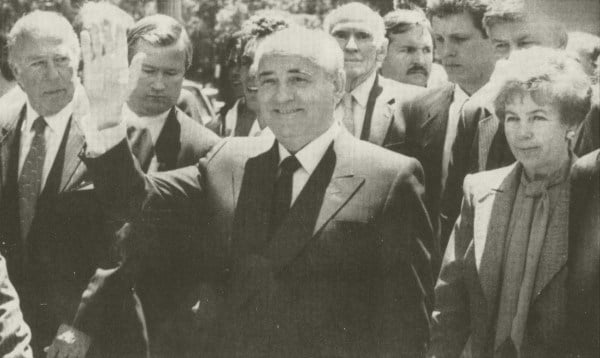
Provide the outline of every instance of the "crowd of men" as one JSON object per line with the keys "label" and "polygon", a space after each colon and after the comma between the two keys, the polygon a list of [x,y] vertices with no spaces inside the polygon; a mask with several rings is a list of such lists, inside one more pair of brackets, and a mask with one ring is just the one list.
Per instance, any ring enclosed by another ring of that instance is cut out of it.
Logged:
{"label": "crowd of men", "polygon": [[[37,10],[20,18],[2,41],[0,97],[0,353],[1,357],[598,357],[600,347],[599,312],[600,233],[598,73],[599,37],[583,32],[569,33],[557,19],[533,15],[520,0],[429,0],[426,9],[399,9],[383,16],[357,1],[335,8],[324,18],[322,30],[306,29],[272,13],[252,18],[230,39],[227,70],[232,90],[225,108],[214,118],[202,118],[195,109],[194,96],[182,95],[184,75],[192,60],[192,45],[183,25],[166,15],[152,15],[136,21],[108,3],[87,3],[78,18],[80,34],[59,14]],[[544,186],[541,194],[529,194],[535,184]]]}

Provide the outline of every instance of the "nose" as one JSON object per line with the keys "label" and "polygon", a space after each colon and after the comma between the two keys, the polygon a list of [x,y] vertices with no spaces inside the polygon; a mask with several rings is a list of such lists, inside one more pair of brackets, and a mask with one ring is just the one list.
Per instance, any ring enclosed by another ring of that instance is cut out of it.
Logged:
{"label": "nose", "polygon": [[456,46],[452,44],[447,41],[447,43],[442,44],[444,45],[439,46],[439,53],[441,58],[454,57],[455,57],[457,52],[456,50]]}
{"label": "nose", "polygon": [[423,65],[425,64],[427,55],[425,54],[425,50],[423,49],[419,49],[415,51],[413,57],[413,63],[417,63]]}
{"label": "nose", "polygon": [[350,36],[345,46],[345,50],[350,51],[354,51],[358,50],[358,48],[354,35],[350,35]]}
{"label": "nose", "polygon": [[159,91],[164,90],[165,87],[163,75],[161,74],[157,74],[155,78],[152,82],[151,85],[151,89],[155,91]]}
{"label": "nose", "polygon": [[290,87],[285,84],[282,84],[277,87],[276,94],[276,98],[277,102],[282,103],[284,103],[293,99],[293,91]]}
{"label": "nose", "polygon": [[518,138],[522,140],[531,139],[533,136],[532,124],[527,121],[520,121],[517,128],[517,132]]}
{"label": "nose", "polygon": [[45,75],[46,75],[46,78],[50,79],[54,79],[60,77],[59,69],[53,61],[48,61],[47,63]]}

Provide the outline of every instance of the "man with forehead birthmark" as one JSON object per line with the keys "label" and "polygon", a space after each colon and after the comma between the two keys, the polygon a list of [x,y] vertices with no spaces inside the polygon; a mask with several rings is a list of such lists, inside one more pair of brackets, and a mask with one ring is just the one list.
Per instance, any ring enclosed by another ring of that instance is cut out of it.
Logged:
{"label": "man with forehead birthmark", "polygon": [[335,110],[335,117],[356,137],[384,147],[397,152],[404,139],[405,124],[397,114],[396,110],[400,102],[409,100],[419,93],[424,91],[421,87],[388,79],[378,74],[378,68],[386,56],[388,40],[385,36],[385,25],[381,16],[362,3],[352,2],[341,6],[331,11],[324,20],[324,29],[336,39],[344,54],[344,68],[346,76],[345,93]]}
{"label": "man with forehead birthmark", "polygon": [[[201,263],[198,302],[194,308],[199,344],[192,350],[195,354],[208,357],[311,357],[333,356],[354,357],[418,357],[423,355],[428,337],[428,295],[433,287],[427,248],[431,245],[432,233],[423,202],[422,171],[417,161],[356,139],[333,118],[334,107],[344,91],[343,55],[333,39],[323,32],[295,27],[276,32],[259,45],[255,59],[258,83],[258,100],[262,117],[276,137],[234,137],[224,140],[196,166],[144,176],[134,164],[125,137],[125,129],[116,109],[91,105],[94,130],[85,133],[99,146],[88,146],[86,163],[93,168],[95,184],[102,190],[106,208],[122,208],[117,213],[132,219],[136,228],[149,233],[136,243],[138,247],[151,245],[153,226],[159,224],[166,209],[192,203],[208,215],[199,217],[204,234],[195,238],[203,248],[196,253]],[[135,282],[134,260],[144,257],[130,256],[102,285],[95,285],[86,302],[90,305],[98,304],[94,298],[118,293],[118,282]],[[120,100],[109,92],[93,92],[89,96],[108,104]],[[85,66],[103,70],[105,55],[97,53]],[[103,86],[120,88],[125,85],[109,78]]]}

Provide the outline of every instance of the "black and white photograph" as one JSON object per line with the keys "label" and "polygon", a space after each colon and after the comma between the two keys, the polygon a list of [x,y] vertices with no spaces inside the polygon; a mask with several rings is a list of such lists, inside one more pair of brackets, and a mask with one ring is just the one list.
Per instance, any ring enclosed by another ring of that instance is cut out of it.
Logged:
{"label": "black and white photograph", "polygon": [[0,0],[0,358],[598,358],[600,349],[600,0]]}

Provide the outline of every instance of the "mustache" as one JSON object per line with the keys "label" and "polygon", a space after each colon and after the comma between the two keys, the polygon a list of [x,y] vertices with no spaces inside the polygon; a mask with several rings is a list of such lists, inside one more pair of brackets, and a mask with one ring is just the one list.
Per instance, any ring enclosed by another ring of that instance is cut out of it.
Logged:
{"label": "mustache", "polygon": [[429,73],[425,67],[419,64],[414,64],[407,70],[407,74],[412,74],[420,72],[424,73],[426,75],[430,74]]}

